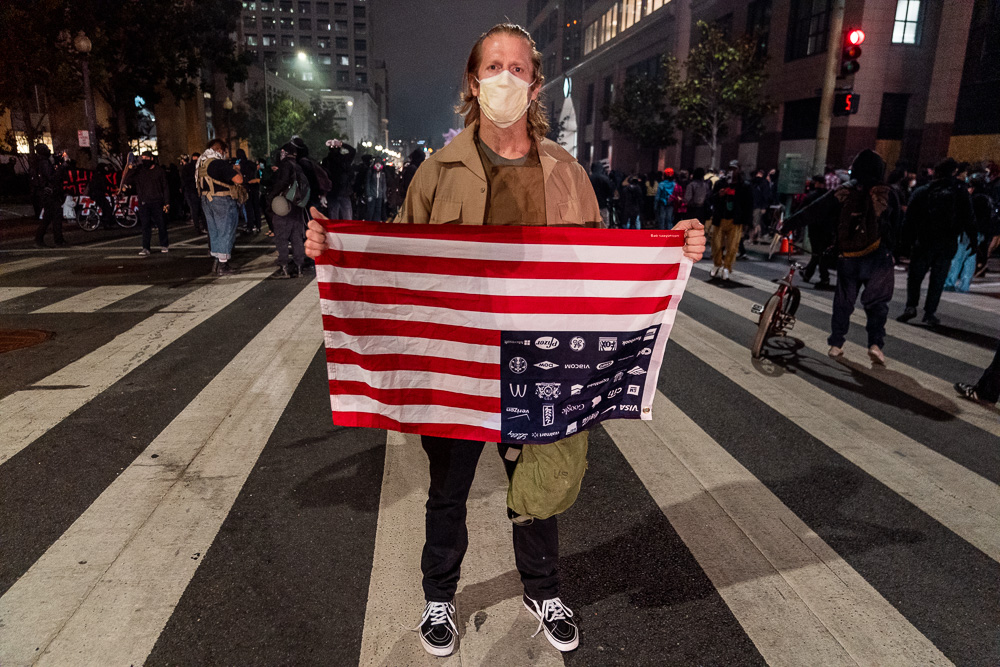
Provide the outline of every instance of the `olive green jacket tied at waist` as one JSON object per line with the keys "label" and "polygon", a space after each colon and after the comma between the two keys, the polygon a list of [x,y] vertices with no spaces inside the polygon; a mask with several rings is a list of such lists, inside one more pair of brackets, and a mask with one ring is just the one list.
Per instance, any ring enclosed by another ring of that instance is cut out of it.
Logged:
{"label": "olive green jacket tied at waist", "polygon": [[[418,169],[408,189],[404,205],[394,222],[420,224],[483,224],[487,207],[488,181],[476,143],[477,124],[473,123],[456,136],[448,145],[428,158]],[[533,139],[536,145],[543,177],[547,226],[578,226],[599,227],[601,218],[596,197],[585,170],[565,149],[549,139]]]}

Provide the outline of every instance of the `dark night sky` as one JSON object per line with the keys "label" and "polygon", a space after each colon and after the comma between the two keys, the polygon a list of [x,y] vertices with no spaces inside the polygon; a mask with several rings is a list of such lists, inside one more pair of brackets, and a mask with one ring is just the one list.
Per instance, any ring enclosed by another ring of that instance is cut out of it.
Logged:
{"label": "dark night sky", "polygon": [[458,97],[462,74],[471,46],[482,33],[497,23],[507,20],[520,24],[525,22],[526,0],[375,0],[373,21],[375,56],[387,62],[390,95],[388,116],[390,138],[427,138],[435,148],[443,145],[442,135],[452,127],[461,128],[460,120],[452,111]]}

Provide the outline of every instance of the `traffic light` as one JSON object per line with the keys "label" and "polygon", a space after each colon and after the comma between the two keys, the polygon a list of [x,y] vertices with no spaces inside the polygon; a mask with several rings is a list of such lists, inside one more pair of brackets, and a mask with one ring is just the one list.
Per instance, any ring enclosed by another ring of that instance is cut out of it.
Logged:
{"label": "traffic light", "polygon": [[842,50],[841,76],[845,77],[856,73],[860,68],[858,60],[862,52],[861,45],[864,41],[865,37],[865,33],[859,29],[845,30]]}
{"label": "traffic light", "polygon": [[852,115],[857,113],[860,99],[860,95],[853,92],[836,92],[834,99],[834,103],[833,116],[843,116]]}

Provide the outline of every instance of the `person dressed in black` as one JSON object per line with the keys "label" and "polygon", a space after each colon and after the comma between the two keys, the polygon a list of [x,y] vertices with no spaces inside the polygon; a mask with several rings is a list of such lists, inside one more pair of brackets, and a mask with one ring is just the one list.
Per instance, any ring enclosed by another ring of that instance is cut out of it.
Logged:
{"label": "person dressed in black", "polygon": [[598,162],[594,162],[591,166],[590,178],[591,184],[596,194],[602,218],[602,228],[608,228],[610,223],[610,208],[612,201],[614,187],[610,179],[606,174],[604,166]]}
{"label": "person dressed in black", "polygon": [[310,187],[310,193],[309,208],[314,207],[323,214],[328,214],[327,197],[333,186],[328,174],[321,165],[313,161],[309,156],[309,149],[302,138],[294,135],[290,142],[296,149],[298,163],[308,179]]}
{"label": "person dressed in black", "polygon": [[170,194],[165,170],[156,164],[152,151],[143,151],[140,163],[135,169],[128,172],[125,182],[132,186],[138,199],[139,207],[137,213],[142,229],[142,248],[139,253],[140,256],[149,256],[153,224],[157,226],[160,246],[163,253],[170,252],[165,214],[169,211]]}
{"label": "person dressed in black", "polygon": [[968,399],[989,404],[996,404],[1000,398],[1000,348],[999,346],[990,365],[976,384],[956,383],[955,388],[959,395]]}
{"label": "person dressed in black", "polygon": [[[835,261],[833,245],[835,240],[832,227],[825,221],[816,221],[809,224],[807,230],[811,248],[811,255],[810,260],[804,268],[799,271],[804,282],[809,283],[818,268],[820,281],[816,284],[816,289],[828,289],[830,285],[830,269],[835,267]],[[804,208],[826,194],[826,179],[821,173],[812,177],[810,191],[799,207]]]}
{"label": "person dressed in black", "polygon": [[423,162],[426,156],[424,149],[416,149],[410,154],[408,163],[404,167],[402,171],[400,190],[401,199],[405,199],[406,193],[413,178],[417,170]]}
{"label": "person dressed in black", "polygon": [[244,204],[247,232],[254,234],[259,233],[261,228],[260,185],[259,166],[256,161],[248,157],[244,149],[237,149],[237,164],[241,173],[244,177],[244,185],[247,191],[247,200]]}
{"label": "person dressed in black", "polygon": [[36,158],[32,178],[32,183],[39,193],[42,210],[41,214],[42,218],[35,235],[35,245],[39,247],[47,247],[44,241],[45,234],[51,225],[53,238],[56,245],[64,245],[62,225],[62,174],[53,163],[50,149],[44,144],[37,144],[34,149]]}
{"label": "person dressed in black", "polygon": [[323,159],[322,165],[330,177],[332,188],[328,196],[329,214],[331,219],[340,220],[353,220],[353,209],[351,201],[351,188],[352,166],[357,152],[354,147],[338,139],[327,141],[328,155]]}
{"label": "person dressed in black", "polygon": [[199,233],[203,233],[207,231],[202,211],[200,195],[197,186],[197,179],[196,168],[200,153],[192,153],[190,158],[183,163],[180,169],[182,193],[190,215],[192,224]]}
{"label": "person dressed in black", "polygon": [[[305,220],[304,209],[288,199],[289,190],[294,184],[297,191],[301,184],[308,180],[298,160],[296,144],[290,142],[281,148],[275,177],[270,187],[267,204],[272,210],[271,224],[274,231],[274,239],[278,255],[276,261],[279,270],[273,276],[279,278],[288,278],[300,275],[305,262],[304,243]],[[289,243],[292,248],[292,255],[295,265],[293,269],[289,271]],[[302,193],[295,192],[300,197]]]}
{"label": "person dressed in black", "polygon": [[934,167],[934,180],[914,190],[907,208],[904,232],[912,241],[905,311],[896,319],[901,322],[907,322],[916,317],[921,294],[921,284],[929,271],[930,277],[924,308],[923,322],[933,327],[941,322],[936,314],[951,262],[958,248],[959,237],[963,234],[976,239],[976,225],[970,196],[966,186],[955,178],[959,164],[952,158],[947,158]]}
{"label": "person dressed in black", "polygon": [[894,265],[893,248],[899,235],[901,205],[892,189],[883,184],[885,163],[876,152],[865,149],[855,159],[850,170],[851,180],[822,196],[785,221],[784,231],[793,231],[807,225],[824,224],[831,226],[837,249],[837,283],[832,313],[829,357],[842,357],[851,318],[859,293],[867,318],[868,355],[874,364],[884,364],[885,325],[894,288]]}

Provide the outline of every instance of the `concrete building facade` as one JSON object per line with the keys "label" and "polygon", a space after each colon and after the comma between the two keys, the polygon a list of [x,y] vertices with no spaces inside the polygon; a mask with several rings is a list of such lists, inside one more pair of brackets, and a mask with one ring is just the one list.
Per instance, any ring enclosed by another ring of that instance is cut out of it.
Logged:
{"label": "concrete building facade", "polygon": [[[631,141],[612,130],[601,110],[613,102],[628,76],[653,72],[664,55],[684,60],[696,36],[696,22],[714,23],[732,37],[751,36],[767,59],[768,82],[765,93],[777,107],[757,136],[743,136],[737,120],[723,143],[719,164],[738,158],[745,166],[777,167],[787,154],[795,154],[811,164],[816,138],[820,96],[827,49],[840,50],[843,42],[829,43],[829,23],[835,0],[530,0],[528,26],[542,50],[546,84],[544,90],[553,118],[564,122],[562,143],[584,164],[605,158],[624,170],[678,167],[709,166],[709,150],[679,132],[677,145],[654,152],[637,150]],[[998,69],[989,58],[1000,50],[997,30],[998,0],[846,0],[844,30],[857,28],[866,32],[857,73],[837,80],[837,87],[854,91],[858,113],[833,119],[827,163],[845,166],[862,148],[875,148],[892,164],[901,161],[913,166],[931,163],[948,154],[967,160],[999,159],[996,102]],[[968,113],[970,105],[979,110],[993,102],[994,114]]]}

